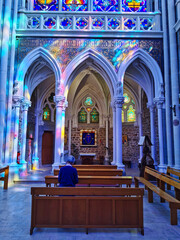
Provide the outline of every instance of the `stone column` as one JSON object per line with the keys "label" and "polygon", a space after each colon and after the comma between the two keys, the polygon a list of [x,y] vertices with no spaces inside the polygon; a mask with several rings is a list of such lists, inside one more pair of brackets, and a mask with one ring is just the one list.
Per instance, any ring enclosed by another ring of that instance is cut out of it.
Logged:
{"label": "stone column", "polygon": [[156,143],[155,128],[155,108],[154,104],[147,104],[148,109],[149,107],[150,113],[150,120],[151,136],[151,144],[152,142],[151,151],[151,155],[154,161],[154,165],[157,166],[156,153]]}
{"label": "stone column", "polygon": [[70,116],[69,123],[68,136],[68,154],[71,155],[71,118]]}
{"label": "stone column", "polygon": [[155,101],[156,105],[158,110],[158,126],[159,142],[159,150],[160,164],[158,166],[158,170],[161,172],[165,172],[166,168],[166,167],[164,163],[164,149],[163,132],[163,112],[162,110],[164,102],[164,98],[158,98],[159,99],[155,99],[154,103]]}
{"label": "stone column", "polygon": [[1,55],[0,74],[0,162],[4,163],[4,142],[5,144],[4,136],[5,124],[6,102],[6,97],[7,77],[8,64],[9,48],[9,40],[11,31],[10,27],[11,21],[11,8],[12,0],[8,0],[4,1],[5,6],[4,7],[4,23],[2,32],[1,46]]}
{"label": "stone column", "polygon": [[173,120],[174,140],[174,148],[175,168],[180,169],[180,110],[179,99],[179,95],[180,89],[179,91],[178,72],[178,65],[177,46],[176,33],[174,28],[175,24],[175,8],[174,1],[167,1],[168,11],[169,35],[170,55],[170,59],[171,79],[171,90],[172,102]]}
{"label": "stone column", "polygon": [[116,165],[116,106],[115,102],[112,102],[113,116],[113,162],[110,164],[115,165]]}
{"label": "stone column", "polygon": [[122,108],[124,101],[124,97],[118,97],[115,99],[116,109],[116,161],[118,168],[119,169],[123,169],[123,172],[125,172],[125,165],[123,164],[122,153]]}
{"label": "stone column", "polygon": [[41,110],[36,108],[36,112],[35,114],[36,118],[35,123],[35,133],[34,137],[33,150],[33,156],[32,160],[33,164],[33,169],[38,169],[39,167],[39,162],[38,151],[38,147],[39,131],[39,118],[42,114]]}
{"label": "stone column", "polygon": [[[143,136],[143,132],[142,119],[142,112],[138,112],[137,114],[138,118],[139,130],[139,138],[140,140],[141,136]],[[139,159],[139,163],[141,163],[141,160],[143,156],[143,146],[140,146],[140,152]]]}
{"label": "stone column", "polygon": [[11,162],[10,166],[14,167],[18,166],[17,162],[17,158],[18,142],[19,126],[19,121],[20,107],[22,99],[22,97],[18,96],[14,96],[13,99],[13,106],[15,110],[14,127],[14,134],[13,149],[12,164]]}
{"label": "stone column", "polygon": [[159,11],[159,2],[158,1],[160,0],[155,0],[155,12]]}
{"label": "stone column", "polygon": [[25,161],[26,147],[26,142],[27,126],[27,119],[28,109],[31,105],[31,102],[29,100],[25,99],[24,100],[22,103],[23,118],[22,127],[22,138],[21,153],[21,159],[20,164],[26,165],[28,163]]}
{"label": "stone column", "polygon": [[165,93],[166,117],[166,128],[167,152],[168,162],[168,166],[173,166],[173,138],[172,119],[172,112],[170,108],[171,104],[171,88],[170,77],[169,64],[170,66],[169,57],[169,53],[168,38],[167,13],[167,9],[166,0],[162,0],[161,2],[162,10],[162,18],[163,38],[163,43],[164,63],[164,75],[165,89]]}
{"label": "stone column", "polygon": [[[8,91],[7,104],[7,112],[6,131],[6,138],[5,157],[5,162],[6,166],[10,161],[10,158],[12,153],[12,149],[10,148],[11,138],[11,132],[12,114],[12,104],[13,86],[14,73],[15,61],[15,48],[16,34],[17,20],[18,4],[18,0],[14,0],[13,18],[12,29],[11,47],[10,62],[9,79],[8,88],[7,86]],[[1,33],[1,28],[0,31]]]}
{"label": "stone column", "polygon": [[109,127],[108,120],[109,122],[108,116],[105,117],[106,123],[106,149],[105,162],[108,163],[109,161],[109,154],[108,147],[109,149],[108,140],[109,133],[108,128]]}
{"label": "stone column", "polygon": [[54,159],[54,163],[52,166],[53,170],[55,168],[59,168],[59,165],[63,164],[64,160],[64,127],[65,113],[65,109],[67,106],[67,101],[66,101],[64,96],[56,96],[54,97],[54,101],[56,104],[56,118],[55,135],[55,148]]}

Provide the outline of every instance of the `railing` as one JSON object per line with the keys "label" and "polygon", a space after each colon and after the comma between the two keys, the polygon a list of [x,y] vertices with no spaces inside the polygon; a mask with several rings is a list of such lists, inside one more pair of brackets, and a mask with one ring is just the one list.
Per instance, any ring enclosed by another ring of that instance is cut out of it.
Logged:
{"label": "railing", "polygon": [[160,12],[150,13],[122,13],[118,12],[114,13],[103,13],[81,12],[82,13],[76,12],[55,12],[51,13],[47,12],[21,12],[20,15],[23,16],[24,21],[20,20],[21,24],[19,27],[19,30],[31,30],[35,31],[38,30],[71,31],[112,31],[157,31],[161,31],[160,24]]}

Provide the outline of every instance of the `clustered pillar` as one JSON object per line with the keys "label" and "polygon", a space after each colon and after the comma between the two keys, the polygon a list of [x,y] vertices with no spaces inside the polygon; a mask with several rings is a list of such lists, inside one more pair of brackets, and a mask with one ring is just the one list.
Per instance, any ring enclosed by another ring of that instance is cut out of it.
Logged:
{"label": "clustered pillar", "polygon": [[54,101],[56,104],[56,117],[55,136],[55,146],[54,163],[52,169],[58,168],[59,166],[64,164],[64,144],[65,122],[65,110],[68,105],[66,100],[64,96],[56,96],[54,97]]}

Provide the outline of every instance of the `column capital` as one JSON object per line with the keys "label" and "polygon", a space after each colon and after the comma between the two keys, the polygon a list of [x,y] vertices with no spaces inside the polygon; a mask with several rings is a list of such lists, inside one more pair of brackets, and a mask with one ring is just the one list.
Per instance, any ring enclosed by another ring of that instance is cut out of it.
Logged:
{"label": "column capital", "polygon": [[116,101],[114,103],[116,106],[116,108],[122,108],[124,101],[124,97],[117,97],[113,100]]}
{"label": "column capital", "polygon": [[54,101],[56,104],[56,108],[60,107],[61,108],[63,109],[61,110],[65,110],[68,106],[68,102],[67,102],[65,97],[63,96],[54,96]]}
{"label": "column capital", "polygon": [[27,100],[29,99],[24,99],[22,102],[22,110],[24,111],[28,111],[28,109],[31,105],[31,101]]}
{"label": "column capital", "polygon": [[150,111],[154,111],[155,107],[155,102],[151,103],[147,103],[147,109],[148,107]]}
{"label": "column capital", "polygon": [[163,97],[159,97],[161,98],[154,98],[154,102],[159,110],[160,109],[162,108],[165,101],[165,98]]}
{"label": "column capital", "polygon": [[19,107],[20,107],[23,97],[19,96],[13,96],[13,107],[16,107],[14,108]]}

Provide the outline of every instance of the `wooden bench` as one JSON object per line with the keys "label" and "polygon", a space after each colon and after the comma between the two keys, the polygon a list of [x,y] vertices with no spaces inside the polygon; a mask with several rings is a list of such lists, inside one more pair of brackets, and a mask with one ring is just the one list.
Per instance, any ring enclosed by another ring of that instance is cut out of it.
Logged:
{"label": "wooden bench", "polygon": [[[132,177],[130,176],[79,176],[78,179],[79,180],[78,185],[80,185],[85,184],[89,186],[89,187],[93,185],[103,185],[101,186],[110,185],[115,186],[117,185],[118,187],[124,185],[122,184],[126,184],[127,187],[131,187],[132,181]],[[58,180],[58,176],[45,176],[45,182],[47,187],[51,187],[52,183],[55,187],[56,186],[59,184]]]}
{"label": "wooden bench", "polygon": [[[171,176],[171,174],[176,176],[179,177],[179,181],[180,179],[180,170],[175,169],[168,166],[167,169],[167,170],[166,174],[170,176]],[[167,185],[167,189],[170,190],[171,190],[171,187],[168,183]]]}
{"label": "wooden bench", "polygon": [[[153,192],[154,192],[160,196],[160,198],[161,202],[165,202],[165,200],[169,203],[171,219],[171,224],[173,225],[177,225],[177,209],[180,209],[180,201],[172,196],[165,192],[165,183],[172,184],[170,185],[177,186],[179,189],[180,185],[180,184],[169,178],[168,176],[155,170],[148,167],[145,167],[145,171],[144,178],[142,177],[134,177],[135,181],[135,187],[139,187],[139,182],[143,183],[148,191],[148,202],[151,203],[153,202]],[[155,177],[157,180],[157,186],[156,186],[148,180],[148,175]],[[177,196],[179,196],[178,193]]]}
{"label": "wooden bench", "polygon": [[48,188],[32,187],[31,190],[32,199],[31,214],[31,223],[30,234],[32,234],[35,227],[42,228],[52,227],[57,228],[86,228],[86,234],[89,228],[141,228],[141,234],[144,235],[143,216],[143,189],[137,188],[96,188],[80,188],[76,187]]}
{"label": "wooden bench", "polygon": [[[123,170],[119,169],[120,170],[116,169],[107,169],[109,170],[103,169],[77,169],[78,175],[79,176],[122,176],[123,172]],[[54,169],[54,176],[59,175],[59,169]]]}
{"label": "wooden bench", "polygon": [[4,189],[7,190],[8,188],[8,184],[9,170],[9,166],[5,166],[7,167],[0,168],[0,174],[3,173],[4,173],[4,176],[2,177],[0,177],[0,181],[4,181]]}
{"label": "wooden bench", "polygon": [[[77,169],[117,169],[117,166],[115,165],[73,165],[73,167],[75,167]],[[58,167],[60,168],[64,166],[62,166],[62,165]]]}

